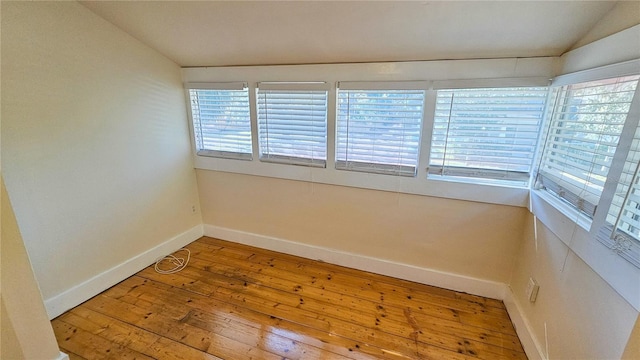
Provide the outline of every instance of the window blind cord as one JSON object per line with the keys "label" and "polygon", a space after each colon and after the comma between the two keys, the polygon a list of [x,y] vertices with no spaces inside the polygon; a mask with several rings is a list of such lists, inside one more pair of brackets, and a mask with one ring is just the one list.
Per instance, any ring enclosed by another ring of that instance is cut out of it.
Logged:
{"label": "window blind cord", "polygon": [[542,121],[548,123],[547,128],[543,130],[541,139],[544,139],[544,143],[542,145],[540,155],[537,160],[538,160],[537,168],[535,169],[536,173],[536,176],[534,180],[534,189],[539,190],[544,188],[544,185],[540,178],[539,172],[540,172],[542,167],[543,161],[546,155],[547,147],[551,133],[552,120],[555,112],[556,107],[558,103],[560,95],[560,91],[556,91],[553,95],[549,95],[554,97],[553,102],[553,106],[551,112],[546,112]]}
{"label": "window blind cord", "polygon": [[199,140],[200,144],[197,146],[204,148],[204,144],[203,127],[201,122],[202,120],[200,108],[200,92],[197,90],[195,90],[195,94],[196,94],[195,98],[192,100],[194,105],[197,109],[197,113],[198,121],[200,125],[198,130],[200,139]]}
{"label": "window blind cord", "polygon": [[448,144],[449,134],[452,118],[452,110],[454,103],[454,98],[455,94],[451,92],[451,99],[448,118],[447,125],[445,140],[443,157],[441,173],[441,177],[445,175],[445,169],[447,162],[447,148]]}
{"label": "window blind cord", "polygon": [[[157,259],[154,267],[156,272],[163,274],[173,274],[178,272],[184,269],[187,265],[190,259],[190,249],[182,248],[171,254]],[[172,268],[165,269],[161,268],[161,263],[169,263],[174,264]],[[175,255],[180,252],[186,252],[186,257],[179,257]]]}

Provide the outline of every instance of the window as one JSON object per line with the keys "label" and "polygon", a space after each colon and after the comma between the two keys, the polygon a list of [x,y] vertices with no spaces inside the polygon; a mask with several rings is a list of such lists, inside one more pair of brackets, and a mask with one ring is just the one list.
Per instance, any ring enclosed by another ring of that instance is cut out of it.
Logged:
{"label": "window", "polygon": [[252,147],[248,89],[245,83],[226,83],[222,84],[188,84],[191,107],[191,115],[193,123],[197,155],[250,160],[252,159]]}
{"label": "window", "polygon": [[505,180],[527,186],[529,181],[548,90],[546,87],[519,87],[517,88],[494,88],[443,90],[438,90],[437,95],[428,172],[431,179],[437,176],[448,176],[497,180]]}
{"label": "window", "polygon": [[636,266],[640,268],[640,126],[637,126],[634,135],[627,157],[616,185],[612,200],[607,212],[604,225],[599,228],[597,238]]}
{"label": "window", "polygon": [[326,163],[327,121],[327,89],[318,90],[317,87],[325,87],[324,83],[320,84],[277,84],[261,83],[257,92],[257,105],[260,157],[261,161],[321,167],[325,167]]}
{"label": "window", "polygon": [[[341,88],[338,92],[336,152],[336,169],[407,176],[415,176],[418,163],[422,117],[423,117],[424,90],[354,90]],[[340,84],[342,88],[346,84]]]}
{"label": "window", "polygon": [[537,177],[536,187],[545,189],[553,195],[567,202],[589,217],[593,218],[605,184],[638,81],[638,76],[625,77],[587,82],[563,86],[555,90],[555,101],[550,119],[548,132]]}

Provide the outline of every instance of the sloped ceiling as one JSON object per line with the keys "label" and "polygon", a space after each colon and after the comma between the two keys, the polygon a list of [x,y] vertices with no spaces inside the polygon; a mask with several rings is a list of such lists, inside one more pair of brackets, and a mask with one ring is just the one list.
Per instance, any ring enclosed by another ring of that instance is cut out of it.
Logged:
{"label": "sloped ceiling", "polygon": [[614,1],[443,1],[341,1],[206,1],[202,2],[180,1],[129,1],[96,1],[81,3],[92,11],[163,54],[182,66],[210,66],[333,63],[516,57],[557,56],[568,50],[616,5]]}

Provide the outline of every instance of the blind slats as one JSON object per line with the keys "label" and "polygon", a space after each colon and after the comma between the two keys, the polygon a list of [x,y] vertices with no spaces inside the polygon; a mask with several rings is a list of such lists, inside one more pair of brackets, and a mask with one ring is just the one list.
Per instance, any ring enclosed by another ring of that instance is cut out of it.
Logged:
{"label": "blind slats", "polygon": [[619,241],[626,242],[626,246],[617,249],[622,256],[640,268],[640,175],[638,170],[640,159],[640,124],[636,129],[624,166],[610,206],[608,210],[603,228],[599,231],[597,236],[600,241],[611,247],[620,247]]}
{"label": "blind slats", "polygon": [[248,90],[245,88],[241,90],[233,89],[226,90],[212,83],[209,88],[197,89],[193,88],[189,90],[191,105],[191,111],[194,129],[196,147],[199,155],[250,160],[252,152],[250,116]]}
{"label": "blind slats", "polygon": [[[577,203],[581,201],[597,204],[602,193],[624,124],[639,76],[632,76],[563,86],[558,89],[556,101],[550,120],[550,125],[538,173],[538,182],[558,197],[568,202],[582,211],[589,217],[593,217],[595,209],[580,208]],[[554,189],[562,189],[561,193]]]}
{"label": "blind slats", "polygon": [[348,90],[338,89],[336,155],[336,169],[405,176],[415,176],[417,169],[424,98],[424,90]]}
{"label": "blind slats", "polygon": [[528,182],[546,101],[547,87],[516,88],[452,89],[438,90],[428,174],[513,181],[523,184]]}
{"label": "blind slats", "polygon": [[257,106],[260,152],[261,161],[300,165],[317,166],[324,167],[326,162],[327,100],[327,92],[323,90],[271,90],[257,89]]}

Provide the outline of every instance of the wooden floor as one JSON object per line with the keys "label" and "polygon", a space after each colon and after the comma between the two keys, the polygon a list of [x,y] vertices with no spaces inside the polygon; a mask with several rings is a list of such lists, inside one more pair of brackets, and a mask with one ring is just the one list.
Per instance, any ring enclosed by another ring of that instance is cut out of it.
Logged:
{"label": "wooden floor", "polygon": [[395,359],[527,359],[502,302],[296,257],[205,237],[188,246],[192,256],[188,267],[175,275],[160,275],[151,266],[52,321],[60,348],[74,359]]}

